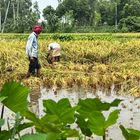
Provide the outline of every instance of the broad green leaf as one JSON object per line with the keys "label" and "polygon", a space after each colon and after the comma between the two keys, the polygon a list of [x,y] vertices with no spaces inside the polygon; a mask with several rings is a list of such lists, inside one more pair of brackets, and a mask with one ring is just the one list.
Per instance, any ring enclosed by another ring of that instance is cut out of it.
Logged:
{"label": "broad green leaf", "polygon": [[[70,132],[75,132],[75,130],[71,131],[69,130],[70,128],[68,126],[69,123],[65,124],[64,122],[63,124],[63,116],[61,121],[59,117],[58,119],[58,116],[54,115],[52,115],[48,114],[50,115],[45,115],[45,116],[41,118],[41,125],[44,125],[43,129],[44,133],[45,131],[48,132],[52,132],[59,133],[60,134],[69,132],[70,135]],[[69,119],[69,114],[70,113],[66,114],[67,115],[65,116]],[[68,116],[68,118],[67,116],[68,114]]]}
{"label": "broad green leaf", "polygon": [[[59,135],[59,134],[53,132],[49,132],[48,134],[47,132],[47,136],[46,140],[58,140],[60,136]],[[39,138],[39,140],[40,140],[40,139]]]}
{"label": "broad green leaf", "polygon": [[78,104],[80,107],[81,109],[77,112],[83,111],[87,112],[98,111],[106,111],[110,109],[110,107],[118,106],[118,104],[122,101],[120,99],[116,99],[112,102],[111,103],[101,102],[98,98],[94,98],[94,99],[89,98],[84,100],[80,99]]}
{"label": "broad green leaf", "polygon": [[126,140],[128,140],[129,136],[129,134],[125,128],[121,125],[120,124],[120,128],[122,132],[122,133]]}
{"label": "broad green leaf", "polygon": [[27,134],[21,137],[21,140],[58,140],[59,139],[59,135],[56,133],[50,132],[46,134],[41,133],[33,134]]}
{"label": "broad green leaf", "polygon": [[40,122],[39,118],[37,118],[35,114],[29,111],[24,112],[23,114],[27,119],[31,121],[35,124],[39,124]]}
{"label": "broad green leaf", "polygon": [[[135,130],[133,131],[133,129],[130,129],[130,133],[129,130],[123,127],[122,125],[120,125],[120,129],[121,129],[122,133],[126,140],[139,140],[140,139],[139,132],[137,136],[137,132]],[[132,130],[132,131],[131,130]],[[132,132],[132,133],[131,133]]]}
{"label": "broad green leaf", "polygon": [[118,118],[118,116],[120,112],[120,110],[116,110],[112,112],[111,112],[106,122],[105,123],[105,128],[106,128],[116,123],[116,122]]}
{"label": "broad green leaf", "polygon": [[62,126],[63,128],[63,124],[59,122],[58,117],[56,115],[52,115],[48,114],[50,115],[46,115],[42,117],[40,121],[40,125],[38,127],[37,125],[37,130],[39,130],[39,132],[47,133],[50,132],[60,133],[61,131]]}
{"label": "broad green leaf", "polygon": [[[74,114],[75,114],[75,110],[79,109],[77,108],[79,107],[71,107],[70,103],[68,99],[64,98],[64,99],[59,100],[57,104],[55,101],[54,101],[50,99],[49,100],[45,100],[44,99],[43,104],[46,109],[47,114],[49,115],[53,115],[52,117],[54,118],[57,124],[60,123],[64,122],[63,123],[64,125],[68,123],[70,124],[74,122],[75,121]],[[56,116],[56,117],[54,116],[55,114]],[[56,120],[57,119],[59,120]]]}
{"label": "broad green leaf", "polygon": [[57,114],[57,108],[58,110],[57,105],[58,104],[54,101],[50,99],[46,100],[43,100],[43,106],[44,106],[46,110],[44,111],[48,114]]}
{"label": "broad green leaf", "polygon": [[46,114],[48,115],[43,116],[41,119],[42,122],[48,122],[52,123],[57,124],[59,119],[58,116],[54,115]]}
{"label": "broad green leaf", "polygon": [[77,130],[68,128],[66,129],[64,129],[61,134],[61,138],[67,139],[66,138],[79,137],[79,132]]}
{"label": "broad green leaf", "polygon": [[[24,124],[20,124],[16,129],[17,129],[17,132],[19,132],[25,129],[33,126],[33,123],[22,123]],[[11,128],[11,130],[12,130],[12,129]]]}
{"label": "broad green leaf", "polygon": [[102,136],[104,136],[105,132],[104,125],[105,127],[105,118],[101,112],[95,111],[96,112],[92,112],[92,114],[87,114],[89,120],[88,127],[91,131],[92,132],[97,135]]}
{"label": "broad green leaf", "polygon": [[61,113],[59,112],[62,112],[67,109],[70,108],[71,108],[71,106],[69,100],[66,98],[59,100],[57,104],[55,101],[54,101],[50,99],[49,100],[45,100],[44,99],[43,104],[46,109],[46,112],[52,114],[57,114],[57,115]]}
{"label": "broad green leaf", "polygon": [[64,99],[59,100],[57,104],[57,109],[58,107],[59,112],[63,112],[65,109],[72,108],[70,103],[68,99],[66,98],[62,98]]}
{"label": "broad green leaf", "polygon": [[3,124],[4,125],[5,120],[4,119],[0,119],[0,128]]}
{"label": "broad green leaf", "polygon": [[28,110],[27,103],[27,98],[29,91],[29,89],[19,83],[15,82],[9,82],[5,83],[0,92],[0,97],[8,97],[1,102],[10,109],[15,112],[20,112],[21,114],[26,111]]}
{"label": "broad green leaf", "polygon": [[[50,119],[49,121],[47,116],[46,118],[46,115],[42,118],[41,119],[37,118],[35,114],[29,111],[25,111],[27,112],[24,112],[24,116],[29,120],[32,121],[32,122],[36,128],[39,132],[44,132],[42,133],[46,132],[45,133],[52,131],[56,132],[57,128],[55,128],[55,126],[51,123]],[[50,117],[52,120],[51,114]]]}
{"label": "broad green leaf", "polygon": [[81,109],[78,111],[83,110],[87,112],[98,111],[108,110],[110,106],[110,104],[108,103],[102,103],[98,98],[94,98],[94,99],[89,98],[84,100],[80,99],[78,105],[79,105]]}
{"label": "broad green leaf", "polygon": [[139,136],[140,139],[140,131],[138,130],[132,129],[128,129],[128,131],[132,134]]}
{"label": "broad green leaf", "polygon": [[120,103],[122,100],[118,99],[115,99],[110,105],[113,107],[117,107]]}
{"label": "broad green leaf", "polygon": [[80,128],[82,132],[85,136],[89,136],[89,138],[92,134],[92,133],[88,127],[88,120],[86,121],[84,117],[83,119],[83,116],[79,114],[76,114],[77,121],[76,122]]}
{"label": "broad green leaf", "polygon": [[0,103],[5,99],[8,97],[0,97]]}
{"label": "broad green leaf", "polygon": [[136,135],[132,134],[129,134],[129,139],[127,140],[140,140],[140,137]]}
{"label": "broad green leaf", "polygon": [[12,134],[12,131],[8,131],[4,130],[0,132],[0,140],[9,140]]}
{"label": "broad green leaf", "polygon": [[65,124],[69,123],[70,124],[74,123],[75,119],[74,115],[75,113],[76,107],[72,107],[74,108],[68,108],[68,109],[63,111],[63,112],[60,113],[60,117],[61,121]]}

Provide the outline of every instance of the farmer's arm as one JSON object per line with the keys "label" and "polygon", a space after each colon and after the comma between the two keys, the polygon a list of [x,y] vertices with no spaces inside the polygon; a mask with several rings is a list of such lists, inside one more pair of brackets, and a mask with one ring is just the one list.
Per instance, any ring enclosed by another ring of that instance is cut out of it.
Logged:
{"label": "farmer's arm", "polygon": [[36,57],[34,58],[38,58],[38,45],[36,37],[34,36],[32,44],[31,57],[31,58]]}
{"label": "farmer's arm", "polygon": [[31,35],[28,39],[26,47],[26,54],[29,56],[27,57],[32,57],[32,48],[34,37],[32,36]]}

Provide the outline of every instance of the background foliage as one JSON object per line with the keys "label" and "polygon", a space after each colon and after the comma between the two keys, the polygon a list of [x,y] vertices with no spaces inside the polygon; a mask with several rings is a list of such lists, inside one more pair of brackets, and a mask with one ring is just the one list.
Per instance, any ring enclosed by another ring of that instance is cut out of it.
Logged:
{"label": "background foliage", "polygon": [[[55,10],[52,6],[46,6],[43,11],[43,16],[45,20],[40,22],[44,27],[44,32],[139,32],[140,20],[139,21],[140,13],[140,0],[58,0],[58,6]],[[33,3],[29,0],[1,0],[0,3],[0,29],[3,33],[3,27],[4,25],[4,32],[27,32],[31,31],[33,25],[37,24],[37,23],[40,18],[40,13],[39,8],[37,2]],[[7,12],[7,17],[6,15]]]}

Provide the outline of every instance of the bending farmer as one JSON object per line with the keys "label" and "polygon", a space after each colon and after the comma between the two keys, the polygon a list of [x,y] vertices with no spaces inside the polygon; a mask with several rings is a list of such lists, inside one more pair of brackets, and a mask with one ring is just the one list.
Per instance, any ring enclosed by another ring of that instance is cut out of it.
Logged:
{"label": "bending farmer", "polygon": [[60,44],[59,44],[55,42],[54,43],[50,43],[48,46],[48,54],[47,59],[48,57],[48,63],[53,64],[51,63],[56,62],[60,61],[60,57],[61,53],[60,54],[61,49]]}

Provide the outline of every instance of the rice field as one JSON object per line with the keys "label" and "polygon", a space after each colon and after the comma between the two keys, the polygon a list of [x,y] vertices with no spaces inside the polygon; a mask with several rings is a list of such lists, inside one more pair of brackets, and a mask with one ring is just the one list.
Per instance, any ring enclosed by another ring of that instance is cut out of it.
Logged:
{"label": "rice field", "polygon": [[[116,92],[120,95],[127,95],[140,96],[140,88],[139,84],[140,80],[140,39],[139,41],[140,34],[60,34],[62,35],[56,34],[44,34],[40,35],[39,40],[40,51],[39,58],[40,62],[42,66],[41,72],[41,76],[39,78],[35,77],[25,78],[28,68],[28,60],[25,53],[25,48],[28,34],[0,34],[0,85],[3,85],[5,81],[9,81],[14,80],[19,81],[28,86],[32,89],[42,86],[52,88],[50,87],[56,86],[59,88],[68,88],[66,87],[74,88],[75,86],[82,87],[86,89],[90,89],[95,90],[102,88],[104,90],[110,90],[112,85],[115,85]],[[62,49],[61,61],[52,65],[48,64],[47,59],[47,45],[52,42],[57,42],[61,45]]]}

